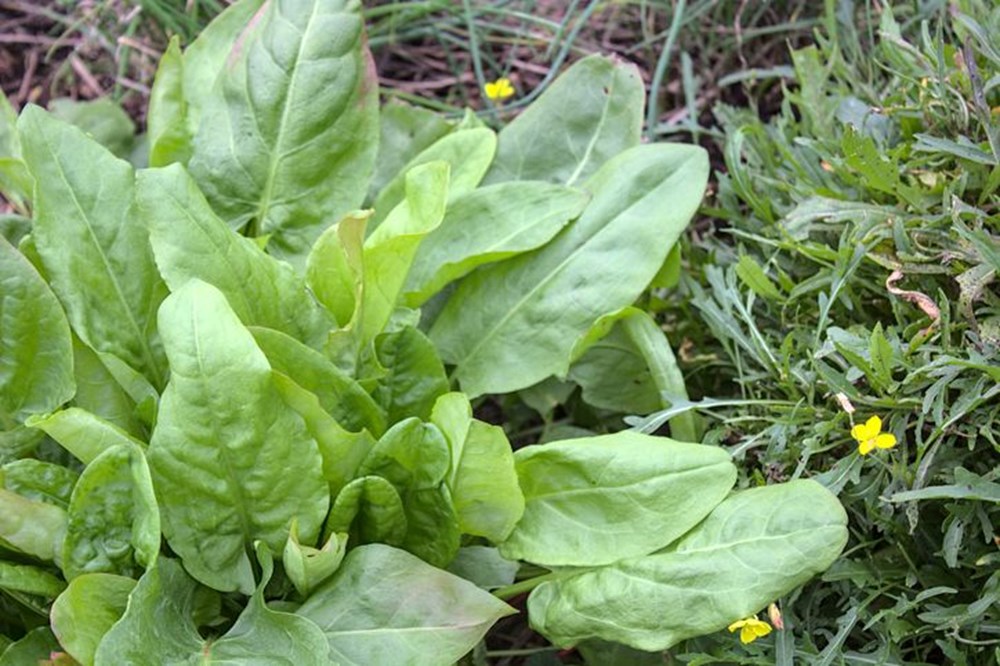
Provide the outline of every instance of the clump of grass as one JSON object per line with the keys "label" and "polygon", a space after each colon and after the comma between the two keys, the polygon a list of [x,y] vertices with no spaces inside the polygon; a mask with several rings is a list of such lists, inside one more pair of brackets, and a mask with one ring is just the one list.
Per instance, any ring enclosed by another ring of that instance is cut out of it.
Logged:
{"label": "clump of grass", "polygon": [[[849,513],[852,539],[843,558],[819,582],[783,601],[787,630],[747,648],[736,648],[728,636],[690,642],[679,661],[722,658],[740,663],[806,663],[985,664],[1000,660],[1000,457],[994,424],[1000,412],[1000,304],[996,287],[1000,245],[1000,9],[988,2],[896,3],[892,6],[830,4],[815,45],[793,51],[795,85],[785,88],[780,113],[765,122],[754,109],[717,105],[725,167],[687,254],[687,277],[676,290],[651,298],[679,346],[691,394],[726,400],[709,411],[709,440],[725,445],[743,462],[744,485],[809,475],[837,492]],[[861,456],[850,427],[877,415],[899,444]]]}

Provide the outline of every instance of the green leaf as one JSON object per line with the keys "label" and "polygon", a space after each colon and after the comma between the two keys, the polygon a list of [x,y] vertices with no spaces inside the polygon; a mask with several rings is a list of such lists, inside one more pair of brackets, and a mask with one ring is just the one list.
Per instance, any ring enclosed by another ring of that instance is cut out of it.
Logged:
{"label": "green leaf", "polygon": [[90,138],[106,148],[117,157],[127,159],[131,153],[135,139],[135,126],[129,115],[112,99],[104,97],[98,99],[81,101],[65,98],[52,100],[48,106],[50,113],[55,117],[80,129]]}
{"label": "green leaf", "polygon": [[595,55],[579,61],[556,79],[540,97],[500,132],[496,159],[484,180],[485,184],[514,180],[542,180],[570,185],[588,178],[612,157],[639,144],[643,119],[645,89],[637,67],[623,60]]}
{"label": "green leaf", "polygon": [[73,491],[68,512],[68,527],[62,549],[62,568],[66,579],[71,580],[84,573],[112,573],[135,578],[155,563],[160,547],[160,518],[149,469],[142,449],[131,443],[116,446],[105,451],[87,465]]}
{"label": "green leaf", "polygon": [[34,628],[22,638],[9,646],[0,656],[0,666],[37,666],[50,657],[51,653],[60,649],[59,645],[52,632],[47,626]]}
{"label": "green leaf", "polygon": [[[192,142],[197,132],[207,97],[206,92],[213,90],[217,81],[243,47],[248,35],[258,27],[261,8],[266,0],[238,0],[229,6],[205,27],[183,53],[182,66],[182,87],[186,108],[187,142]],[[157,94],[154,80],[154,90],[151,98]]]}
{"label": "green leaf", "polygon": [[273,377],[276,388],[287,405],[301,416],[310,434],[316,441],[323,460],[323,475],[329,486],[331,497],[336,497],[340,490],[353,479],[358,468],[375,444],[375,440],[368,430],[352,433],[346,430],[320,405],[319,398],[313,393],[303,388],[282,373],[274,372]]}
{"label": "green leaf", "polygon": [[407,520],[399,494],[390,482],[378,476],[363,476],[350,481],[336,496],[324,529],[324,534],[334,536],[339,533],[348,533],[351,544],[382,543],[401,545],[405,539],[407,530]]}
{"label": "green leaf", "polygon": [[444,215],[449,187],[449,168],[446,163],[438,161],[422,165],[409,171],[406,176],[406,197],[365,241],[363,251],[363,294],[355,326],[360,344],[365,345],[385,328],[396,305],[408,272],[422,240],[440,225]]}
{"label": "green leaf", "polygon": [[422,242],[407,278],[405,289],[407,305],[416,307],[441,290],[446,284],[464,276],[479,266],[509,258],[544,245],[583,210],[589,198],[584,192],[559,185],[536,181],[517,181],[480,188],[454,198],[449,204],[441,225]]}
{"label": "green leaf", "polygon": [[[31,197],[33,182],[21,157],[21,145],[16,129],[17,115],[6,96],[0,90],[0,192],[13,206],[15,210],[26,214],[28,210],[27,202]],[[8,236],[12,244],[18,242]]]}
{"label": "green leaf", "polygon": [[781,303],[785,300],[775,284],[767,275],[757,261],[749,255],[741,255],[735,267],[736,273],[742,283],[760,297],[764,299]]}
{"label": "green leaf", "polygon": [[22,112],[19,122],[25,160],[35,180],[35,222],[32,236],[52,288],[66,310],[71,325],[80,339],[95,351],[111,353],[147,376],[154,386],[161,387],[166,377],[166,364],[156,333],[155,311],[167,291],[155,267],[146,229],[132,215],[134,180],[132,165],[115,157],[76,128],[57,120],[37,107],[30,106]]}
{"label": "green leaf", "polygon": [[[133,436],[146,438],[147,434],[145,426],[139,418],[137,404],[106,365],[107,355],[103,359],[74,336],[73,343],[74,373],[77,389],[73,401],[75,406],[111,424]],[[158,399],[154,389],[153,404]],[[130,386],[134,393],[135,387]]]}
{"label": "green leaf", "polygon": [[455,364],[453,375],[471,396],[526,388],[549,376],[566,374],[575,342],[589,330],[600,316],[617,311],[633,302],[654,277],[699,203],[709,168],[704,150],[691,146],[656,144],[635,147],[614,158],[589,180],[584,188],[594,195],[581,216],[543,248],[482,269],[464,279],[431,328],[431,336],[445,361]]}
{"label": "green leaf", "polygon": [[451,459],[448,481],[460,528],[463,533],[482,536],[496,543],[506,539],[524,512],[525,502],[515,470],[513,453],[503,429],[473,419],[471,405],[462,393],[449,393],[439,398],[430,419],[441,430],[449,444]]}
{"label": "green leaf", "polygon": [[332,534],[320,549],[298,543],[297,526],[293,523],[282,555],[282,564],[286,574],[301,595],[306,596],[317,586],[332,575],[340,565],[346,553],[348,535],[344,532]]}
{"label": "green leaf", "polygon": [[137,182],[137,196],[139,213],[150,228],[150,239],[157,264],[171,290],[176,291],[189,280],[197,278],[214,286],[221,291],[244,324],[279,330],[309,345],[320,345],[324,340],[333,322],[309,294],[301,277],[289,266],[269,256],[249,239],[240,236],[227,227],[212,211],[196,184],[179,164],[164,168],[139,171]]}
{"label": "green leaf", "polygon": [[0,561],[0,589],[53,598],[59,595],[67,585],[63,580],[44,569],[30,565]]}
{"label": "green leaf", "polygon": [[316,395],[322,408],[335,418],[337,422],[350,431],[355,432],[366,429],[377,437],[384,432],[386,425],[386,414],[366,391],[355,381],[320,353],[280,332],[265,328],[251,327],[251,331],[257,344],[267,357],[272,368],[288,377],[301,387]]}
{"label": "green leaf", "polygon": [[362,296],[364,263],[363,248],[367,221],[371,215],[371,211],[357,211],[347,215],[321,235],[312,248],[306,262],[306,277],[308,285],[316,297],[327,309],[341,327],[348,326]]}
{"label": "green leaf", "polygon": [[257,26],[246,34],[205,101],[189,167],[215,209],[235,229],[252,220],[251,236],[270,235],[270,252],[295,263],[304,262],[307,251],[324,228],[363,202],[374,163],[378,134],[378,89],[373,64],[364,41],[360,4],[349,0],[293,0],[266,4]]}
{"label": "green leaf", "polygon": [[423,420],[428,420],[435,402],[440,396],[448,392],[449,384],[444,368],[433,345],[425,335],[414,327],[408,326],[398,331],[382,334],[375,339],[376,356],[385,373],[379,377],[372,395],[385,410],[389,423],[396,423],[410,417],[417,417]]}
{"label": "green leaf", "polygon": [[286,407],[272,381],[272,369],[250,334],[241,324],[219,290],[195,279],[172,294],[160,308],[160,326],[172,371],[149,448],[149,461],[161,510],[165,537],[191,574],[215,590],[252,592],[254,584],[247,548],[258,539],[277,551],[285,545],[291,520],[297,518],[302,540],[315,540],[328,507],[327,485],[322,476],[320,452],[296,413]]}
{"label": "green leaf", "polygon": [[667,551],[586,571],[568,572],[565,576],[539,585],[529,597],[528,608],[532,626],[559,646],[569,646],[591,637],[622,643],[646,651],[664,650],[686,639],[721,630],[734,621],[750,616],[827,568],[838,557],[847,540],[846,515],[836,498],[816,482],[802,480],[735,493],[720,504],[706,519]]}
{"label": "green leaf", "polygon": [[29,427],[19,426],[11,430],[0,431],[0,463],[4,463],[21,458],[33,451],[44,437],[44,433]]}
{"label": "green leaf", "polygon": [[[407,664],[411,666],[434,666],[453,663],[472,649],[496,620],[516,611],[466,580],[434,568],[405,552],[378,543],[352,549],[336,574],[313,594],[296,613],[314,621],[325,634],[332,651],[331,658],[342,666],[366,666],[370,664]],[[405,593],[420,589],[419,595]]]}
{"label": "green leaf", "polygon": [[898,492],[887,498],[891,502],[905,502],[938,499],[953,499],[976,500],[1000,503],[1000,484],[990,481],[983,477],[962,468],[956,468],[954,474],[954,484],[933,486],[906,491]]}
{"label": "green leaf", "polygon": [[60,304],[42,277],[25,257],[4,239],[0,237],[0,290],[3,294],[0,304],[0,318],[3,322],[0,332],[0,412],[21,423],[32,414],[49,412],[73,397],[76,387],[73,375],[73,356],[69,325]]}
{"label": "green leaf", "polygon": [[475,584],[484,589],[493,589],[509,585],[513,583],[520,567],[519,563],[508,560],[502,557],[496,548],[472,545],[460,548],[454,559],[448,566],[448,571]]}
{"label": "green leaf", "polygon": [[67,514],[62,508],[46,503],[29,499],[8,490],[0,489],[0,543],[12,547],[18,551],[44,561],[56,561],[59,557],[66,528]]}
{"label": "green leaf", "polygon": [[409,418],[396,424],[380,439],[359,468],[358,474],[379,476],[391,482],[402,499],[407,522],[407,532],[401,546],[435,566],[446,566],[458,551],[460,535],[454,508],[444,482],[448,472],[450,455],[447,442],[439,429],[434,424],[422,423],[418,418]]}
{"label": "green leaf", "polygon": [[187,101],[184,94],[184,60],[181,52],[179,36],[173,35],[159,62],[150,95],[146,118],[147,122],[149,146],[149,164],[153,167],[165,166],[175,162],[186,164],[190,158],[191,150],[191,137],[187,124]]}
{"label": "green leaf", "polygon": [[[246,608],[229,631],[222,638],[205,639],[201,637],[193,620],[199,587],[176,561],[164,557],[141,578],[130,596],[126,613],[101,640],[94,661],[95,666],[115,666],[125,663],[145,664],[153,654],[158,664],[198,664],[202,666],[243,663],[291,664],[307,666],[328,666],[326,640],[317,626],[302,617],[269,609],[264,603],[263,590],[271,575],[273,566],[269,555],[262,558],[263,575]],[[258,548],[258,556],[267,550]]]}
{"label": "green leaf", "polygon": [[52,628],[62,646],[70,655],[84,666],[92,666],[99,643],[104,636],[125,612],[129,596],[137,583],[133,579],[107,573],[88,573],[76,577],[52,605],[51,616]]}
{"label": "green leaf", "polygon": [[870,366],[879,384],[884,387],[892,383],[893,355],[892,349],[884,334],[880,321],[873,327],[869,342],[869,348]]}
{"label": "green leaf", "polygon": [[140,442],[113,424],[80,408],[72,407],[44,417],[35,417],[28,420],[28,425],[43,431],[84,464],[89,464],[105,451],[122,444],[134,444],[142,446]]}
{"label": "green leaf", "polygon": [[29,499],[46,502],[65,509],[68,507],[73,488],[79,477],[76,472],[60,465],[31,458],[6,463],[0,470],[3,488],[9,490]]}
{"label": "green leaf", "polygon": [[374,203],[375,214],[371,223],[373,228],[377,228],[406,196],[406,182],[409,172],[416,167],[438,161],[448,163],[450,172],[449,197],[453,198],[474,190],[485,174],[495,154],[497,142],[496,134],[490,128],[475,128],[453,132],[441,138],[407,163],[396,176],[379,194]]}
{"label": "green leaf", "polygon": [[683,443],[624,430],[616,434],[567,440],[525,447],[515,452],[516,468],[526,502],[524,514],[507,541],[499,546],[502,554],[509,559],[521,559],[547,566],[597,566],[643,555],[667,546],[708,515],[729,492],[736,478],[736,470],[725,450],[704,445]]}
{"label": "green leaf", "polygon": [[404,166],[425,149],[453,130],[453,123],[445,119],[441,114],[424,108],[396,102],[389,102],[380,108],[380,134],[375,170],[371,180],[369,194],[371,201],[395,177],[404,170]]}
{"label": "green leaf", "polygon": [[20,215],[11,213],[7,214],[0,214],[0,236],[2,236],[12,245],[17,246],[31,231],[32,222],[30,218]]}

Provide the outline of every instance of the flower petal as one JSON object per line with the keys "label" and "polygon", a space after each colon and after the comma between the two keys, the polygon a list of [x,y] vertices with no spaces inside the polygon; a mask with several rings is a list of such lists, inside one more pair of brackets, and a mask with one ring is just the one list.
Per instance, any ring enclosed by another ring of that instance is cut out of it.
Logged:
{"label": "flower petal", "polygon": [[739,620],[733,623],[728,626],[728,631],[733,632],[740,628],[744,626],[749,622],[745,619],[743,620]]}
{"label": "flower petal", "polygon": [[754,632],[752,627],[748,625],[743,627],[740,634],[740,639],[743,644],[747,644],[755,640],[757,636]]}
{"label": "flower petal", "polygon": [[860,455],[866,455],[872,451],[875,445],[875,438],[870,438],[859,442],[859,447],[858,447]]}
{"label": "flower petal", "polygon": [[875,446],[882,449],[888,449],[893,447],[898,443],[896,438],[893,434],[885,433],[881,433],[874,440]]}
{"label": "flower petal", "polygon": [[852,427],[850,433],[851,435],[856,441],[861,442],[868,438],[866,435],[866,430],[864,424],[857,424]]}
{"label": "flower petal", "polygon": [[771,626],[766,623],[761,621],[754,624],[751,628],[756,637],[763,637],[768,635],[772,630]]}
{"label": "flower petal", "polygon": [[867,431],[867,437],[872,438],[882,431],[882,419],[878,416],[871,416],[864,425]]}

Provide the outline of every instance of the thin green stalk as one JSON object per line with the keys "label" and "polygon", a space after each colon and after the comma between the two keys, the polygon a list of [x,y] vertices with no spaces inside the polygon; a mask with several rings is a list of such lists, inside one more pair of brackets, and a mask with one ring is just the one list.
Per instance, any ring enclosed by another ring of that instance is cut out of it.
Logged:
{"label": "thin green stalk", "polygon": [[655,129],[660,112],[659,95],[660,87],[670,61],[670,56],[682,23],[687,0],[680,0],[674,11],[669,33],[667,37],[666,42],[658,60],[651,83],[650,89],[646,122],[646,130],[647,138],[651,141],[655,140]]}
{"label": "thin green stalk", "polygon": [[502,600],[507,600],[525,593],[529,592],[542,583],[552,580],[556,580],[565,575],[565,574],[557,572],[550,572],[545,574],[519,581],[510,585],[499,588],[493,591],[493,595]]}

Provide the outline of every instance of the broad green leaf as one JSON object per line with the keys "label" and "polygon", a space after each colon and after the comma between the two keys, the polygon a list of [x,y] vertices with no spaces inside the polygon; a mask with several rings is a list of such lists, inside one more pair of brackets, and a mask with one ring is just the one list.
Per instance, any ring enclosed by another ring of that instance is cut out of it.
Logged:
{"label": "broad green leaf", "polygon": [[68,524],[62,550],[62,568],[66,579],[71,580],[84,573],[112,573],[136,578],[154,564],[161,547],[160,518],[149,469],[142,449],[131,443],[118,445],[105,451],[87,465],[73,491],[68,512]]}
{"label": "broad green leaf", "polygon": [[433,488],[409,488],[402,495],[404,509],[407,520],[407,533],[401,547],[433,566],[443,568],[450,564],[459,550],[461,537],[457,516],[450,492],[446,485],[442,484]]}
{"label": "broad green leaf", "polygon": [[409,171],[406,176],[406,197],[365,241],[363,251],[363,278],[362,299],[354,326],[361,345],[365,345],[384,329],[395,308],[408,272],[422,240],[440,224],[444,215],[449,187],[449,168],[446,163],[439,161],[421,165]]}
{"label": "broad green leaf", "polygon": [[581,386],[583,400],[594,407],[632,414],[648,414],[663,408],[663,403],[644,358],[622,326],[616,324],[609,333],[593,344],[586,351],[570,368],[568,378]]}
{"label": "broad green leaf", "polygon": [[184,60],[181,52],[179,36],[175,35],[171,39],[159,62],[150,95],[146,118],[147,122],[149,142],[149,165],[153,167],[165,166],[175,162],[186,164],[190,158],[191,148],[191,136],[187,123],[187,101],[184,94]]}
{"label": "broad green leaf", "polygon": [[520,567],[519,563],[508,560],[502,557],[496,548],[474,545],[460,548],[457,554],[448,567],[448,571],[475,584],[484,589],[493,589],[512,584]]}
{"label": "broad green leaf", "polygon": [[486,127],[456,131],[445,135],[408,162],[379,194],[374,203],[375,214],[371,223],[372,228],[377,228],[406,196],[408,172],[416,167],[438,161],[448,163],[450,172],[449,197],[453,198],[471,191],[479,184],[493,159],[496,149],[497,139],[494,131]]}
{"label": "broad green leaf", "polygon": [[269,256],[249,239],[240,236],[227,227],[213,212],[193,180],[179,164],[164,168],[139,171],[137,182],[137,196],[139,213],[150,228],[150,239],[158,267],[173,292],[195,277],[221,290],[243,324],[267,327],[282,331],[310,345],[320,345],[332,325],[330,318],[310,296],[301,277],[289,266]]}
{"label": "broad green leaf", "polygon": [[283,664],[289,666],[328,666],[326,641],[318,627],[299,616],[271,610],[264,604],[263,589],[273,572],[270,556],[262,558],[263,576],[260,586],[256,586],[248,605],[229,631],[220,638],[203,639],[193,619],[196,609],[199,586],[175,560],[160,557],[156,566],[145,573],[131,594],[125,614],[100,641],[94,660],[95,666],[117,666],[121,664],[147,664],[153,654],[157,664],[198,664],[202,666],[247,663]]}
{"label": "broad green leaf", "polygon": [[265,357],[217,288],[195,279],[169,296],[160,309],[160,326],[171,368],[171,379],[161,401],[160,413],[149,448],[149,460],[167,539],[192,575],[214,589],[249,593],[255,588],[247,549],[254,540],[261,540],[276,552],[284,546],[291,520],[296,517],[303,541],[316,539],[329,502],[319,450],[297,414],[286,407],[273,383],[271,369]]}
{"label": "broad green leaf", "polygon": [[386,372],[378,378],[373,394],[378,403],[385,409],[389,423],[396,423],[410,417],[417,417],[423,420],[429,419],[435,401],[449,389],[447,375],[434,347],[428,338],[416,328],[408,326],[398,331],[382,334],[375,339],[375,351],[379,363]]}
{"label": "broad green leaf", "polygon": [[70,324],[80,339],[95,351],[113,354],[148,377],[154,386],[161,387],[166,378],[166,363],[157,337],[155,313],[167,291],[155,267],[146,228],[135,221],[133,213],[134,176],[132,166],[116,157],[77,129],[57,120],[37,107],[30,106],[20,115],[19,126],[25,160],[35,180],[35,222],[32,237],[52,288],[66,310]]}
{"label": "broad green leaf", "polygon": [[667,546],[707,516],[729,492],[736,480],[736,469],[723,449],[704,445],[683,443],[669,439],[625,431],[613,434],[525,447],[514,453],[517,472],[526,502],[524,515],[500,550],[507,559],[521,559],[548,566],[596,566],[643,555]]}
{"label": "broad green leaf", "polygon": [[529,597],[528,608],[532,626],[559,646],[568,646],[592,637],[626,644],[641,650],[654,651],[667,649],[684,639],[715,632],[735,621],[752,615],[830,566],[847,543],[846,515],[836,498],[816,482],[802,480],[735,493],[719,505],[705,520],[665,552],[622,561],[606,567],[574,572],[538,586]]}
{"label": "broad green leaf", "polygon": [[462,393],[450,393],[439,397],[430,419],[441,430],[449,444],[451,458],[448,481],[460,529],[463,533],[486,537],[496,543],[505,540],[524,512],[525,503],[515,470],[513,452],[502,428],[472,419],[471,404]]}
{"label": "broad green leaf", "polygon": [[22,638],[9,646],[0,656],[0,666],[37,666],[45,660],[49,659],[52,653],[59,650],[59,645],[49,627],[44,626],[33,629]]}
{"label": "broad green leaf", "polygon": [[44,437],[44,433],[30,427],[18,426],[11,430],[0,431],[0,464],[19,459],[33,451]]}
{"label": "broad green leaf", "polygon": [[[6,96],[0,90],[0,193],[20,212],[27,213],[27,201],[31,198],[32,188],[32,180],[22,159],[20,141],[16,130],[17,115]],[[8,236],[12,244],[17,242]]]}
{"label": "broad green leaf", "polygon": [[365,429],[377,436],[384,432],[386,425],[386,414],[365,390],[352,378],[347,375],[323,355],[281,332],[259,327],[250,327],[255,342],[265,354],[272,368],[288,377],[301,387],[316,395],[321,406],[347,430],[355,432]]}
{"label": "broad green leaf", "polygon": [[322,230],[363,202],[374,163],[378,136],[378,92],[376,75],[364,40],[360,3],[352,0],[288,0],[266,4],[258,24],[245,35],[202,107],[190,168],[215,210],[235,229],[251,221],[251,236],[270,235],[269,251],[299,265]]}
{"label": "broad green leaf", "polygon": [[581,60],[557,78],[539,98],[500,132],[496,158],[484,180],[484,184],[515,180],[542,180],[569,185],[584,181],[616,154],[639,144],[644,110],[644,86],[637,67],[623,60],[594,55]]}
{"label": "broad green leaf", "polygon": [[[74,371],[77,389],[73,401],[75,406],[117,427],[133,436],[145,438],[147,430],[138,416],[136,403],[118,381],[98,354],[74,337],[73,342]],[[153,396],[154,405],[158,396]]]}
{"label": "broad green leaf", "polygon": [[53,598],[59,595],[67,585],[62,579],[46,570],[35,566],[10,562],[0,561],[0,589]]}
{"label": "broad green leaf", "polygon": [[369,190],[369,199],[373,201],[378,193],[395,177],[403,171],[405,165],[417,155],[441,138],[453,130],[453,123],[445,119],[441,114],[424,108],[396,102],[389,102],[381,107],[379,120],[380,126],[380,134],[376,163]]}
{"label": "broad green leaf", "polygon": [[[649,313],[632,305],[601,318],[573,349],[572,358],[583,356],[571,366],[569,376],[580,383],[585,400],[599,407],[634,413],[648,413],[668,408],[676,401],[688,401],[688,395],[683,375],[664,332]],[[670,419],[670,434],[674,439],[682,441],[700,441],[702,433],[701,423],[695,414],[686,412]]]}
{"label": "broad green leaf", "polygon": [[378,476],[361,476],[348,483],[336,496],[323,532],[332,538],[339,533],[347,533],[349,544],[383,543],[402,545],[407,533],[407,520],[399,494],[390,482]]}
{"label": "broad green leaf", "polygon": [[584,192],[563,186],[539,181],[516,181],[480,188],[456,197],[450,202],[441,225],[422,242],[407,278],[405,289],[407,304],[416,307],[441,290],[446,284],[464,276],[480,265],[502,260],[542,246],[582,211],[588,199]]}
{"label": "broad green leaf", "polygon": [[322,407],[317,396],[299,385],[282,373],[274,372],[273,377],[276,388],[287,405],[301,416],[310,434],[316,441],[323,460],[323,475],[328,484],[331,497],[335,497],[355,476],[357,469],[377,442],[367,429],[356,433],[348,432]]}
{"label": "broad green leaf", "polygon": [[4,464],[0,471],[0,478],[2,478],[2,487],[29,499],[46,502],[65,509],[68,507],[73,488],[79,477],[76,472],[60,465],[32,458],[28,458]]}
{"label": "broad green leaf", "polygon": [[43,279],[27,259],[4,238],[0,238],[0,317],[3,323],[0,329],[0,414],[22,423],[29,415],[51,411],[72,398],[76,390],[73,374],[73,356],[69,325],[60,304]]}
{"label": "broad green leaf", "polygon": [[106,450],[121,444],[142,444],[127,433],[111,423],[80,408],[71,407],[44,417],[34,417],[28,421],[28,425],[43,431],[84,464],[89,464]]}
{"label": "broad green leaf", "polygon": [[67,514],[62,508],[46,503],[29,499],[8,490],[0,489],[0,544],[11,547],[27,555],[46,561],[56,561],[59,557],[66,528]]}
{"label": "broad green leaf", "polygon": [[367,666],[371,664],[406,664],[410,666],[435,666],[453,663],[472,649],[495,621],[516,611],[491,595],[459,577],[432,567],[410,554],[381,544],[372,544],[351,550],[334,576],[322,586],[298,609],[297,613],[315,622],[324,632],[331,648],[331,658],[342,666]]}
{"label": "broad green leaf", "polygon": [[293,522],[283,553],[282,560],[283,569],[299,593],[307,597],[311,591],[335,572],[345,556],[348,539],[348,535],[342,532],[332,534],[320,549],[299,543],[295,523]]}
{"label": "broad green leaf", "polygon": [[367,221],[371,215],[371,211],[356,211],[347,215],[321,235],[311,250],[306,263],[306,277],[308,285],[316,297],[333,316],[339,326],[343,327],[349,324],[362,296],[363,280],[363,248]]}
{"label": "broad green leaf", "polygon": [[[260,11],[265,0],[238,0],[230,5],[203,29],[183,53],[182,66],[182,86],[189,144],[193,140],[198,128],[203,108],[206,102],[206,92],[213,89],[218,78],[241,50],[248,34],[259,25]],[[151,98],[157,94],[155,81]]]}
{"label": "broad green leaf", "polygon": [[376,475],[385,478],[398,488],[434,488],[443,482],[448,471],[449,461],[448,445],[440,430],[433,424],[421,422],[418,418],[408,418],[392,426],[380,439],[361,465],[357,475]]}
{"label": "broad green leaf", "polygon": [[454,508],[445,481],[449,464],[448,444],[441,432],[435,425],[421,422],[418,418],[409,418],[394,424],[378,442],[361,465],[357,474],[379,476],[391,482],[401,498],[407,521],[407,532],[401,546],[435,566],[446,566],[458,551],[460,534]]}
{"label": "broad green leaf", "polygon": [[696,146],[657,144],[634,147],[609,161],[583,187],[593,195],[581,216],[546,246],[503,262],[482,268],[462,281],[431,328],[431,336],[445,361],[455,365],[453,375],[471,397],[493,392],[507,392],[530,386],[551,375],[565,375],[575,343],[601,317],[631,304],[652,280],[700,202],[708,170],[707,154]]}
{"label": "broad green leaf", "polygon": [[60,98],[51,101],[48,106],[50,112],[53,116],[82,130],[87,136],[106,148],[117,157],[127,159],[131,153],[135,139],[135,125],[130,117],[121,106],[108,97],[102,97],[97,99],[80,101],[67,98]]}
{"label": "broad green leaf", "polygon": [[84,666],[92,666],[99,643],[104,636],[125,612],[129,596],[136,584],[135,580],[118,575],[102,573],[89,573],[75,577],[52,605],[51,616],[52,628],[61,645],[70,655]]}

